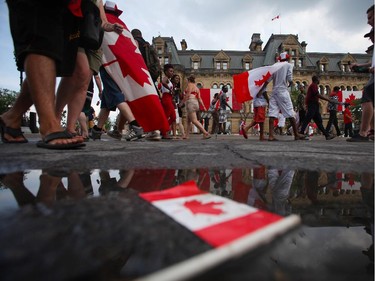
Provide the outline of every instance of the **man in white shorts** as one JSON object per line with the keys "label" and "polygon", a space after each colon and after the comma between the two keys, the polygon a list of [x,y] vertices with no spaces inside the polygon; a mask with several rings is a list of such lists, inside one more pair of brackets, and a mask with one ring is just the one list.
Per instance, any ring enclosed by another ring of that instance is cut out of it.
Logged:
{"label": "man in white shorts", "polygon": [[293,65],[288,63],[289,56],[287,52],[280,53],[279,61],[275,64],[282,64],[278,71],[272,74],[271,78],[266,82],[264,88],[272,79],[273,83],[273,87],[272,94],[269,101],[269,141],[278,141],[274,136],[274,119],[278,117],[280,111],[284,117],[289,118],[292,126],[294,135],[296,140],[304,140],[307,138],[303,135],[299,134],[297,129],[294,109],[288,89],[289,85],[293,85]]}

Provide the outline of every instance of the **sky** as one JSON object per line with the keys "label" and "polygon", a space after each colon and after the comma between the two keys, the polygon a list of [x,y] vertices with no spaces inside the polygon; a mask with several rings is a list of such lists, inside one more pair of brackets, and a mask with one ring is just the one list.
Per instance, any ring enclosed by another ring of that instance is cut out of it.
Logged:
{"label": "sky", "polygon": [[[123,13],[120,17],[130,30],[136,28],[141,30],[145,39],[150,42],[154,36],[173,37],[179,50],[180,48],[180,40],[185,39],[189,49],[202,50],[248,50],[253,33],[260,33],[264,46],[272,34],[293,34],[298,36],[300,42],[305,41],[307,45],[307,52],[352,53],[365,53],[371,42],[362,36],[370,30],[367,20],[366,11],[373,4],[373,0],[242,0],[117,0],[116,3]],[[0,1],[0,87],[16,91],[19,91],[19,73],[16,68],[13,55],[13,45],[9,27],[8,9],[5,1]],[[271,20],[279,14],[279,19]]]}

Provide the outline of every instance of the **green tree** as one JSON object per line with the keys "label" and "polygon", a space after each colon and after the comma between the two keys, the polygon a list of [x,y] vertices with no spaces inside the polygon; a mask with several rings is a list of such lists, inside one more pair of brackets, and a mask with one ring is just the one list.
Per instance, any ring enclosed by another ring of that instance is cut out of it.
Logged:
{"label": "green tree", "polygon": [[19,93],[8,89],[0,88],[0,114],[2,114],[7,111],[11,108],[15,101]]}

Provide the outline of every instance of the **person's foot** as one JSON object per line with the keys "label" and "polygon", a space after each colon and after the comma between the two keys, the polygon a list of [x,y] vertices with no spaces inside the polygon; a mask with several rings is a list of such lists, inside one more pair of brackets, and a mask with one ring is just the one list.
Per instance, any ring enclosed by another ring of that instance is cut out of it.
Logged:
{"label": "person's foot", "polygon": [[268,138],[268,141],[277,141],[279,140],[273,137],[270,138]]}
{"label": "person's foot", "polygon": [[94,140],[100,139],[99,140],[101,139],[102,132],[103,133],[101,129],[100,131],[96,125],[91,129],[91,132],[89,133],[89,137],[93,139]]}
{"label": "person's foot", "polygon": [[346,141],[351,142],[368,142],[369,140],[369,138],[367,137],[365,137],[359,134],[357,134],[352,137],[346,140]]}
{"label": "person's foot", "polygon": [[135,126],[130,124],[129,129],[124,135],[123,138],[127,141],[132,141],[140,139],[145,137],[144,131],[142,127]]}
{"label": "person's foot", "polygon": [[157,131],[152,131],[146,134],[146,140],[155,141],[157,141],[161,140],[161,136],[159,131],[155,130]]}
{"label": "person's foot", "polygon": [[3,143],[11,143],[16,144],[23,143],[27,143],[28,141],[23,134],[20,127],[18,128],[14,128],[6,125],[2,117],[0,117],[0,127],[1,139]]}
{"label": "person's foot", "polygon": [[114,129],[114,130],[109,131],[107,134],[109,136],[118,140],[121,140],[123,136],[119,131]]}
{"label": "person's foot", "polygon": [[336,137],[333,135],[328,135],[324,137],[327,139],[325,140],[330,140]]}
{"label": "person's foot", "polygon": [[203,139],[210,139],[211,137],[211,135],[207,133],[208,134],[204,134]]}
{"label": "person's foot", "polygon": [[243,124],[241,127],[241,132],[244,138],[247,139],[248,139],[247,130],[245,126]]}

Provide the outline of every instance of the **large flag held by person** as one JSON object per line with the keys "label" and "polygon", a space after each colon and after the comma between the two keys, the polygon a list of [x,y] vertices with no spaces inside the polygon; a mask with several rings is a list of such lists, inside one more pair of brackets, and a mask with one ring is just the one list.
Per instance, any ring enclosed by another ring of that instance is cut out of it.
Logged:
{"label": "large flag held by person", "polygon": [[121,35],[114,32],[105,32],[102,45],[103,53],[103,65],[108,73],[117,84],[125,96],[130,108],[138,122],[143,128],[147,132],[155,130],[169,130],[169,125],[154,85],[140,51],[131,33],[123,22],[116,16],[106,13],[107,18],[110,23],[119,23],[125,27]]}
{"label": "large flag held by person", "polygon": [[269,80],[273,73],[277,72],[280,68],[285,62],[279,62],[269,66],[261,67],[233,76],[234,84],[234,88],[233,90],[238,103],[242,103],[253,99],[258,93],[263,86],[266,81]]}
{"label": "large flag held by person", "polygon": [[214,247],[222,247],[236,242],[237,240],[252,236],[251,242],[258,246],[266,239],[270,239],[294,226],[298,224],[300,220],[299,217],[293,215],[287,218],[281,216],[257,209],[248,205],[239,203],[226,198],[209,193],[199,189],[194,181],[190,181],[176,187],[160,191],[141,193],[140,197],[150,202],[156,207],[179,223],[184,226],[207,243]]}

